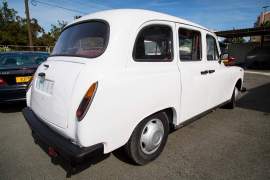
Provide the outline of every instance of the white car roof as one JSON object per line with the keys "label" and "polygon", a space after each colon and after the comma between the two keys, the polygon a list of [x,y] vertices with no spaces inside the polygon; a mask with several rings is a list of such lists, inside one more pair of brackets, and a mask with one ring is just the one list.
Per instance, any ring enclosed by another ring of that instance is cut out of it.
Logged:
{"label": "white car roof", "polygon": [[102,19],[108,21],[109,23],[113,23],[115,21],[121,21],[123,24],[132,22],[132,24],[140,23],[141,24],[148,21],[155,20],[162,20],[176,22],[189,25],[198,27],[209,31],[208,29],[202,26],[187,20],[177,17],[166,14],[148,10],[138,9],[115,9],[113,10],[107,10],[89,14],[82,17],[69,24],[68,25],[68,26],[75,23],[82,21],[93,19]]}

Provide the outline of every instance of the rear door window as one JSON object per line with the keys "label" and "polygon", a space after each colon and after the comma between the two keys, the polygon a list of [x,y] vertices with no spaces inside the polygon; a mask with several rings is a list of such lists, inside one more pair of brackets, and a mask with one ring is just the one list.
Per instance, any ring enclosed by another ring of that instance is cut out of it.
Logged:
{"label": "rear door window", "polygon": [[156,61],[161,62],[172,61],[173,57],[173,41],[172,30],[169,26],[165,25],[149,25],[151,26],[147,26],[140,31],[136,40],[133,52],[133,56],[136,62],[137,61],[150,62],[154,62]]}
{"label": "rear door window", "polygon": [[81,57],[94,58],[100,56],[105,51],[108,41],[109,31],[109,27],[107,23],[99,21],[88,21],[90,22],[85,22],[69,26],[61,34],[58,40],[52,53],[52,56],[77,56]]}
{"label": "rear door window", "polygon": [[179,46],[180,60],[183,61],[197,61],[201,60],[202,54],[201,34],[199,31],[191,30],[183,28],[179,28],[178,32],[179,36]]}

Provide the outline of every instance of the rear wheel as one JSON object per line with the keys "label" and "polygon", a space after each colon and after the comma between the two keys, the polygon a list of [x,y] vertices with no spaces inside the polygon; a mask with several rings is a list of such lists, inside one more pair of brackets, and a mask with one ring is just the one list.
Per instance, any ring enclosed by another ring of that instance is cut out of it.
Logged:
{"label": "rear wheel", "polygon": [[131,160],[135,163],[139,165],[143,165],[155,159],[160,155],[163,150],[167,140],[169,131],[169,121],[167,115],[163,112],[152,115],[144,120],[136,127],[129,140],[125,147],[127,154]]}

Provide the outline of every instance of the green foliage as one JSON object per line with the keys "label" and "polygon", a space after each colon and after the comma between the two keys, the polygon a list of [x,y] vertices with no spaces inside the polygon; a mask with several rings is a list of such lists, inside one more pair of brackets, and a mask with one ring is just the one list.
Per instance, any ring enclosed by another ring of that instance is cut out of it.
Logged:
{"label": "green foliage", "polygon": [[235,43],[244,43],[245,41],[246,40],[242,37],[236,37],[232,39],[232,42]]}
{"label": "green foliage", "polygon": [[[7,1],[3,0],[1,5],[0,3],[0,44],[3,45],[28,45],[28,32],[26,19],[17,15],[17,11],[12,8],[9,8],[8,5]],[[61,32],[63,28],[67,23],[63,21],[58,21],[57,25],[52,25],[51,29],[49,32],[45,32],[43,28],[39,25],[39,24],[36,18],[32,18],[30,22],[31,24],[32,33],[33,41],[34,45],[45,46],[53,46],[55,43]]]}
{"label": "green foliage", "polygon": [[262,25],[262,26],[267,28],[270,27],[270,21],[265,21]]}
{"label": "green foliage", "polygon": [[57,25],[51,25],[51,28],[49,32],[47,33],[43,32],[43,33],[40,37],[39,39],[41,44],[38,45],[54,46],[55,43],[64,27],[66,26],[67,22],[63,21],[59,21],[58,20]]}
{"label": "green foliage", "polygon": [[0,6],[0,14],[1,26],[6,24],[6,23],[15,21],[16,17],[17,11],[13,10],[15,9],[10,9],[9,10],[7,1],[2,1],[2,6]]}
{"label": "green foliage", "polygon": [[60,34],[63,29],[67,24],[67,22],[63,21],[58,21],[58,24],[56,25],[50,25],[52,26],[51,31],[50,31],[53,37],[57,39],[60,35]]}
{"label": "green foliage", "polygon": [[236,37],[232,38],[226,38],[222,41],[225,43],[245,43],[246,42],[244,38],[242,37]]}

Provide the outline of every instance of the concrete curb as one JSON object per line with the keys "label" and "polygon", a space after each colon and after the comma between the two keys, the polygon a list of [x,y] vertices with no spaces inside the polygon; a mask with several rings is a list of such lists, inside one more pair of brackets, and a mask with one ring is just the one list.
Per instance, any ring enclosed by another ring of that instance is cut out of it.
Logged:
{"label": "concrete curb", "polygon": [[261,75],[270,76],[270,72],[257,71],[245,70],[245,73],[252,74],[256,74]]}

